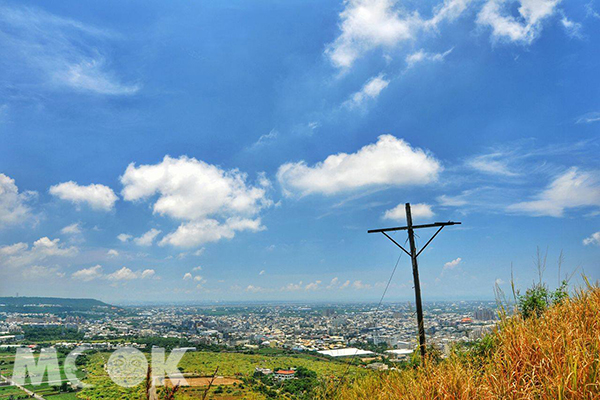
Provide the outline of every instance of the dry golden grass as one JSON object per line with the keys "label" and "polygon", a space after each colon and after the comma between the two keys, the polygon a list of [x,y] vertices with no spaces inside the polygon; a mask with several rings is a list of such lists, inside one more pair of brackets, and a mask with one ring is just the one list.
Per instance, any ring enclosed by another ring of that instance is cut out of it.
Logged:
{"label": "dry golden grass", "polygon": [[575,296],[559,305],[553,306],[540,317],[525,320],[519,316],[504,319],[495,337],[496,345],[489,356],[483,358],[456,354],[437,364],[429,363],[426,367],[368,376],[337,388],[332,384],[325,387],[322,398],[341,400],[368,399],[373,400],[422,399],[472,400],[479,399],[559,400],[570,399],[600,399],[600,288],[590,287],[585,291],[580,291]]}

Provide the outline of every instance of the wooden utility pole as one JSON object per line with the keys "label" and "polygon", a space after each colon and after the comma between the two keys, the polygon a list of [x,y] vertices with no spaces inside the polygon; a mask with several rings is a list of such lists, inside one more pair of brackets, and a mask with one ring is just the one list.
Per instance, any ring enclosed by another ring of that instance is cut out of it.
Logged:
{"label": "wooden utility pole", "polygon": [[[459,222],[438,222],[430,224],[420,225],[413,225],[410,203],[405,203],[407,226],[369,230],[368,233],[381,233],[407,254],[411,257],[413,273],[416,305],[420,350],[423,362],[425,361],[426,349],[426,342],[424,322],[418,266],[418,257],[445,226],[462,224]],[[439,227],[435,233],[421,249],[417,251],[414,235],[414,229],[429,228],[432,227]],[[408,239],[410,247],[410,252],[393,239],[387,232],[400,230],[407,230],[408,234]]]}

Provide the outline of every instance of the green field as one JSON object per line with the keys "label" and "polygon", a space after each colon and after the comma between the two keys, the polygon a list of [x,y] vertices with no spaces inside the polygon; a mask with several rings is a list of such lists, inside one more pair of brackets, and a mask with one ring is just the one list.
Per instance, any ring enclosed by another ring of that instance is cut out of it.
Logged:
{"label": "green field", "polygon": [[[185,354],[179,365],[181,371],[186,374],[192,374],[196,376],[211,376],[218,366],[218,376],[233,377],[242,380],[242,384],[212,388],[211,392],[207,398],[227,400],[232,399],[268,399],[264,395],[256,391],[256,385],[249,382],[256,367],[269,368],[281,368],[304,367],[317,373],[319,379],[326,380],[343,375],[347,367],[345,363],[333,360],[322,359],[311,355],[303,354],[294,355],[284,354],[270,354],[266,355],[233,353],[191,352]],[[87,366],[88,374],[85,383],[94,384],[93,388],[84,389],[79,393],[79,397],[92,400],[101,399],[140,400],[144,399],[144,390],[142,386],[129,389],[120,387],[112,382],[103,368],[111,353],[99,353],[92,356]],[[177,394],[176,399],[181,400],[201,399],[205,390],[202,386],[184,388]],[[365,370],[351,365],[349,369],[349,375],[368,374]]]}
{"label": "green field", "polygon": [[[252,378],[256,367],[275,369],[280,368],[294,368],[303,367],[315,372],[319,381],[331,380],[343,375],[347,369],[346,363],[305,353],[289,354],[273,350],[258,354],[229,353],[225,352],[187,352],[179,364],[180,369],[184,374],[194,376],[211,376],[218,366],[218,375],[238,379],[241,383],[213,387],[207,398],[224,400],[245,399],[263,400],[269,398],[259,391],[261,383]],[[77,371],[77,375],[86,383],[94,386],[75,393],[60,393],[56,388],[45,383],[35,387],[29,385],[25,387],[50,400],[100,399],[121,400],[144,400],[145,396],[143,385],[133,388],[123,388],[113,383],[105,370],[105,365],[111,353],[96,353],[90,355],[86,364]],[[181,400],[201,399],[205,392],[205,387],[185,387],[177,394],[176,399]],[[0,369],[5,377],[11,376],[15,355],[7,353],[0,353]],[[25,393],[14,387],[0,388],[0,400],[7,400],[11,396],[28,398]],[[349,375],[368,374],[363,368],[352,366],[348,369]],[[59,352],[61,376],[65,377],[62,365],[64,358]],[[43,382],[48,382],[45,376]]]}

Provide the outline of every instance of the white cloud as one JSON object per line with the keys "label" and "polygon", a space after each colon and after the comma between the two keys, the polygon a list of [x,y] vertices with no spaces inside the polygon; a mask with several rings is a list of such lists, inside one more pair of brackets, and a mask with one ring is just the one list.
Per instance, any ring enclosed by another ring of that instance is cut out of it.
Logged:
{"label": "white cloud", "polygon": [[106,276],[107,280],[118,281],[126,281],[138,279],[139,275],[139,273],[134,272],[130,269],[126,267],[122,267],[122,268]]}
{"label": "white cloud", "polygon": [[272,129],[269,133],[261,135],[257,141],[250,148],[255,149],[263,146],[274,141],[278,136],[279,132],[274,129]]}
{"label": "white cloud", "polygon": [[56,72],[53,77],[60,82],[80,91],[88,91],[100,94],[109,95],[131,95],[136,93],[140,90],[141,86],[137,85],[124,85],[117,81],[115,77],[105,71],[106,63],[103,57],[89,60],[83,60],[77,63],[69,65],[65,70]]}
{"label": "white cloud", "polygon": [[107,253],[108,256],[111,257],[117,257],[119,256],[119,252],[117,250],[113,249],[109,249]]}
{"label": "white cloud", "polygon": [[511,177],[518,176],[519,174],[511,170],[509,166],[509,154],[501,152],[494,152],[494,153],[477,156],[472,158],[467,161],[467,166],[476,170],[487,174]]}
{"label": "white cloud", "polygon": [[198,275],[194,277],[194,281],[200,282],[204,281],[204,278],[202,276]]}
{"label": "white cloud", "polygon": [[23,269],[22,274],[23,278],[29,280],[45,279],[56,278],[61,278],[65,276],[65,273],[61,272],[57,267],[51,267],[36,265]]}
{"label": "white cloud", "polygon": [[91,184],[87,186],[79,186],[76,182],[71,181],[51,186],[49,193],[63,200],[69,201],[75,204],[79,205],[83,203],[88,204],[93,210],[108,211],[113,209],[115,203],[118,199],[112,189],[104,185],[98,184]]}
{"label": "white cloud", "polygon": [[160,241],[160,245],[163,246],[168,244],[180,247],[194,247],[205,243],[214,242],[224,239],[232,239],[236,232],[246,231],[257,232],[265,229],[261,224],[260,218],[254,219],[249,219],[229,218],[223,223],[213,219],[207,219],[183,223],[173,232],[168,234]]}
{"label": "white cloud", "polygon": [[259,276],[265,275],[266,271],[264,270],[262,270],[259,272]]}
{"label": "white cloud", "polygon": [[425,62],[440,62],[444,61],[445,57],[450,54],[454,50],[452,48],[443,53],[430,53],[426,52],[422,49],[414,53],[408,55],[405,60],[407,64],[407,68],[411,68],[420,63]]}
{"label": "white cloud", "polygon": [[562,20],[561,18],[561,23],[563,27],[569,36],[573,38],[579,38],[579,39],[583,38],[583,36],[581,32],[582,27],[581,23],[579,23],[575,22],[571,20],[566,16],[564,14]]}
{"label": "white cloud", "polygon": [[595,245],[600,246],[600,231],[594,233],[589,237],[584,239],[583,242],[584,245]]}
{"label": "white cloud", "polygon": [[600,122],[600,112],[591,112],[581,116],[576,119],[576,123],[580,124],[583,123],[589,123]]}
{"label": "white cloud", "polygon": [[189,273],[185,273],[183,277],[183,280],[192,280],[193,278],[192,274],[188,272]]}
{"label": "white cloud", "polygon": [[[421,218],[429,218],[435,215],[430,205],[423,203],[419,203],[417,204],[411,204],[411,213],[413,220]],[[405,222],[406,220],[406,215],[405,204],[399,204],[399,205],[389,210],[384,213],[383,218],[391,220]]]}
{"label": "white cloud", "polygon": [[133,236],[131,235],[122,233],[117,236],[117,239],[122,242],[127,242],[133,238]]}
{"label": "white cloud", "polygon": [[202,248],[197,250],[192,254],[195,256],[200,256],[206,251],[204,250],[206,249]]}
{"label": "white cloud", "polygon": [[248,185],[246,174],[235,169],[227,171],[201,161],[183,156],[177,159],[166,156],[161,163],[153,165],[142,165],[138,167],[131,163],[121,178],[124,187],[122,193],[125,200],[136,201],[158,196],[153,205],[154,213],[185,221],[175,231],[162,238],[161,245],[171,244],[175,246],[190,247],[197,246],[203,243],[217,241],[223,238],[232,239],[237,231],[258,231],[264,229],[260,224],[260,218],[255,218],[261,210],[272,205],[272,201],[267,196],[267,189],[270,183],[262,174],[259,178],[257,186]]}
{"label": "white cloud", "polygon": [[193,267],[192,271],[201,271],[203,268],[200,266],[198,266],[194,268]]}
{"label": "white cloud", "polygon": [[29,191],[20,193],[15,183],[15,181],[6,175],[0,173],[0,227],[7,225],[12,225],[22,223],[31,216],[31,209],[27,204],[32,198],[36,196],[36,192]]}
{"label": "white cloud", "polygon": [[344,106],[351,108],[358,108],[364,105],[367,100],[377,98],[382,91],[389,85],[390,81],[385,79],[384,75],[380,73],[380,75],[372,78],[367,81],[361,89],[361,90],[355,93],[345,102],[344,101]]}
{"label": "white cloud", "polygon": [[507,211],[529,214],[535,216],[543,216],[562,217],[566,209],[585,207],[600,207],[600,176],[599,172],[582,171],[576,168],[572,168],[556,177],[548,187],[536,196],[534,200],[517,203],[509,206]]}
{"label": "white cloud", "polygon": [[322,281],[318,280],[314,282],[312,282],[310,283],[305,286],[305,290],[308,291],[315,291],[320,289]]}
{"label": "white cloud", "polygon": [[82,232],[81,227],[79,223],[73,223],[73,224],[66,226],[65,227],[61,229],[61,233],[64,234],[78,234]]}
{"label": "white cloud", "polygon": [[20,242],[12,245],[8,245],[0,247],[0,255],[5,256],[12,256],[23,252],[27,250],[29,247],[27,243]]}
{"label": "white cloud", "polygon": [[151,269],[144,269],[146,270],[142,271],[141,276],[140,274],[141,279],[147,279],[151,278],[155,276],[155,270]]}
{"label": "white cloud", "polygon": [[333,277],[330,283],[326,288],[329,290],[333,289],[339,286],[339,278],[337,277]]}
{"label": "white cloud", "polygon": [[82,269],[77,271],[72,274],[72,278],[78,280],[87,282],[103,277],[102,270],[102,266],[98,265],[86,269]]}
{"label": "white cloud", "polygon": [[[0,47],[2,54],[2,64],[15,67],[4,68],[5,77],[10,79],[17,88],[25,89],[33,85],[75,90],[104,95],[132,95],[140,89],[140,85],[130,85],[122,83],[109,68],[110,60],[105,60],[108,53],[103,50],[115,36],[111,32],[93,27],[72,19],[64,18],[33,7],[3,6],[0,10],[0,33],[3,37]],[[23,74],[24,69],[34,73]],[[29,80],[24,80],[25,75]]]}
{"label": "white cloud", "polygon": [[287,285],[281,288],[281,291],[298,291],[302,289],[303,287],[303,282],[301,281],[298,283],[290,283]]}
{"label": "white cloud", "polygon": [[139,279],[149,279],[155,277],[155,270],[151,269],[146,269],[142,271],[133,271],[126,267],[124,267],[110,274],[104,274],[102,266],[98,265],[77,271],[72,274],[73,279],[79,280],[87,282],[98,279],[103,279],[117,282],[118,281],[129,281]]}
{"label": "white cloud", "polygon": [[505,284],[505,280],[504,282],[501,278],[497,278],[495,281],[495,284],[499,286]]}
{"label": "white cloud", "polygon": [[585,7],[586,9],[586,17],[590,17],[600,19],[600,13],[596,12],[593,6],[594,1],[592,0],[591,1],[587,3]]}
{"label": "white cloud", "polygon": [[372,288],[373,287],[369,284],[366,284],[361,281],[361,280],[357,280],[353,282],[352,287],[353,288],[357,290],[368,290]]}
{"label": "white cloud", "polygon": [[246,292],[255,293],[262,293],[268,291],[268,290],[262,287],[252,285],[248,285],[245,290]]}
{"label": "white cloud", "polygon": [[335,67],[346,69],[351,67],[358,58],[377,48],[392,49],[401,43],[413,40],[419,32],[426,30],[435,30],[442,21],[455,19],[465,10],[470,2],[469,0],[446,0],[434,8],[431,19],[422,19],[416,12],[412,13],[401,11],[396,0],[347,0],[345,4],[345,8],[340,14],[340,28],[341,32],[337,39],[327,47],[326,53]]}
{"label": "white cloud", "polygon": [[47,237],[43,237],[34,242],[30,249],[26,243],[18,243],[11,245],[0,247],[0,266],[14,268],[28,266],[40,265],[40,263],[52,258],[67,257],[74,257],[78,252],[78,248],[73,246],[69,247],[65,246],[60,243],[60,239],[56,239],[52,240]]}
{"label": "white cloud", "polygon": [[142,246],[151,246],[153,243],[155,239],[161,232],[161,231],[154,228],[152,228],[141,236],[137,238],[133,239],[136,244]]}
{"label": "white cloud", "polygon": [[462,261],[462,260],[460,257],[445,263],[443,269],[444,270],[452,270],[456,268]]}
{"label": "white cloud", "polygon": [[[494,40],[504,40],[529,44],[538,37],[541,30],[543,21],[555,13],[560,0],[487,0],[477,18],[477,23],[482,26],[486,26],[492,28],[492,36]],[[518,16],[511,15],[510,7],[518,3]]]}
{"label": "white cloud", "polygon": [[435,181],[442,168],[440,163],[429,153],[419,148],[413,148],[403,140],[390,135],[381,135],[375,144],[370,144],[351,154],[341,153],[327,157],[324,161],[310,167],[303,161],[295,163],[286,163],[279,168],[277,175],[279,181],[283,187],[285,195],[289,196],[295,193],[303,195],[318,193],[329,195],[361,188],[370,187],[424,185]]}

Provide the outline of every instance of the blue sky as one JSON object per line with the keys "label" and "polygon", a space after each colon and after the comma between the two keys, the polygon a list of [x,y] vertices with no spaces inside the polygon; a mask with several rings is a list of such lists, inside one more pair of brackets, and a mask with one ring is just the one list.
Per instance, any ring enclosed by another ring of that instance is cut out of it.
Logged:
{"label": "blue sky", "polygon": [[[565,252],[562,270],[600,279],[600,52],[600,3],[556,0],[328,1],[265,1],[200,2],[0,2],[0,294],[94,297],[111,302],[286,300],[356,301],[378,299],[400,252],[382,236],[367,235],[366,229],[404,224],[401,204],[413,202],[417,221],[460,220],[464,225],[446,229],[420,259],[424,300],[492,298],[494,283],[508,291],[512,264],[517,285],[525,287],[538,275],[533,262],[537,246],[548,253],[547,281],[555,285],[559,252]],[[413,299],[410,261],[404,256],[387,297],[391,300]],[[419,232],[418,242],[423,245],[430,232]]]}

